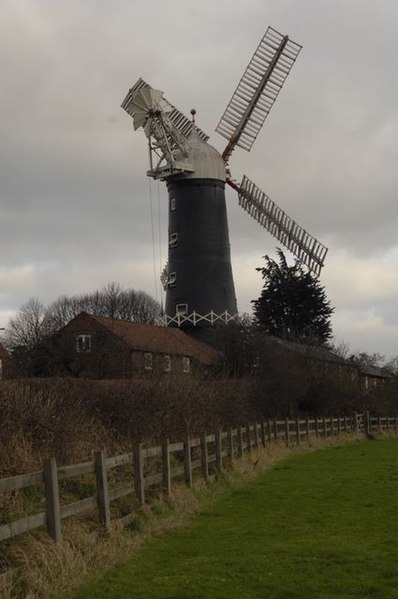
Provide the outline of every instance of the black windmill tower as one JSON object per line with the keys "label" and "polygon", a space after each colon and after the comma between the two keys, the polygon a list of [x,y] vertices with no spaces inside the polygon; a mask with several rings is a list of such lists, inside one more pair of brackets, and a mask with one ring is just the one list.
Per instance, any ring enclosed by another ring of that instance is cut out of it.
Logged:
{"label": "black windmill tower", "polygon": [[196,126],[194,119],[195,111],[191,110],[192,120],[186,117],[164,97],[163,92],[153,88],[141,78],[128,92],[122,106],[133,119],[134,130],[142,127],[149,142],[150,167],[147,176],[166,181],[169,197],[169,249],[168,262],[162,275],[166,293],[165,321],[168,326],[178,326],[195,336],[211,342],[212,333],[218,324],[227,323],[237,317],[237,306],[230,257],[230,249],[225,194],[225,182],[237,191],[240,206],[315,274],[319,275],[328,250],[293,220],[253,183],[244,175],[240,184],[232,178],[229,169],[229,160],[235,146],[250,150],[288,75],[301,49],[299,45],[286,36],[269,27],[257,48],[215,130],[229,141],[222,154],[208,143],[209,136]]}

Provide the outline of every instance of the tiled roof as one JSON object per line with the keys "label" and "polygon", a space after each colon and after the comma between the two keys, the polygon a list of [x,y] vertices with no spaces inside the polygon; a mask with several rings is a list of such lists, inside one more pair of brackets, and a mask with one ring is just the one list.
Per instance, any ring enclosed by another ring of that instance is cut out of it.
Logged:
{"label": "tiled roof", "polygon": [[361,375],[368,376],[376,378],[383,378],[383,379],[388,377],[388,374],[381,368],[374,366],[369,365],[371,366],[366,366],[360,367],[360,371]]}
{"label": "tiled roof", "polygon": [[350,362],[342,358],[332,351],[322,346],[317,346],[305,344],[270,336],[267,336],[268,340],[288,350],[301,355],[309,359],[318,360],[325,362],[333,362],[339,364],[356,367]]}
{"label": "tiled roof", "polygon": [[215,350],[208,346],[195,340],[181,330],[176,328],[137,323],[129,321],[102,317],[82,313],[76,317],[91,318],[109,330],[118,337],[123,339],[132,349],[191,357],[207,365],[217,364],[220,360],[220,356]]}

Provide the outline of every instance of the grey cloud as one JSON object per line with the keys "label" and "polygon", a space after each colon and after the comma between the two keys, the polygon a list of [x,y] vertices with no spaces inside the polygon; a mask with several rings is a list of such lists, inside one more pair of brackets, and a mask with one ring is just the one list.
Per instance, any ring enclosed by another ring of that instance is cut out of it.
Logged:
{"label": "grey cloud", "polygon": [[[133,133],[131,120],[119,108],[128,87],[141,75],[186,113],[195,106],[198,124],[211,135],[211,144],[222,150],[225,141],[212,132],[267,24],[290,34],[304,48],[250,155],[237,150],[231,158],[232,173],[239,179],[244,172],[291,216],[330,247],[330,257],[345,250],[349,259],[382,257],[397,245],[398,210],[395,195],[397,187],[396,151],[397,137],[395,58],[398,48],[396,33],[398,5],[392,0],[376,4],[368,0],[310,0],[213,2],[207,0],[197,3],[176,0],[172,6],[159,0],[137,0],[133,2],[23,0],[17,3],[10,0],[3,3],[0,42],[0,65],[2,72],[0,139],[0,249],[8,275],[6,289],[0,289],[0,311],[14,309],[33,294],[47,302],[64,293],[72,294],[114,280],[155,292],[149,184],[146,178],[147,146],[142,132]],[[228,192],[231,239],[239,303],[246,310],[262,286],[254,269],[263,254],[273,252],[276,243],[238,208],[235,195]],[[167,206],[165,185],[160,190],[160,218],[157,185],[151,184],[155,240],[161,220],[162,257],[166,256]],[[377,310],[384,322],[393,322],[392,302],[378,302]],[[370,347],[375,338],[363,332],[363,348],[383,352],[383,347]],[[35,271],[23,281],[23,268],[30,263]],[[332,287],[329,291],[339,311],[339,298]],[[156,271],[160,269],[159,251],[156,247]],[[364,308],[358,300],[358,314]],[[376,342],[383,344],[381,333]]]}

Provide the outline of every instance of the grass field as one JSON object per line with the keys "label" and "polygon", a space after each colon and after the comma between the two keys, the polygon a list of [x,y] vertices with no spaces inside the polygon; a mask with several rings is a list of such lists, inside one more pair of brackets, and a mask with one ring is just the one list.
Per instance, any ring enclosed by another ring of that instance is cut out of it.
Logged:
{"label": "grass field", "polygon": [[261,476],[254,482],[225,493],[199,515],[189,527],[169,533],[153,541],[137,556],[80,591],[76,599],[97,598],[206,599],[244,598],[291,599],[374,598],[397,599],[398,593],[398,439],[388,439],[356,443],[288,458]]}

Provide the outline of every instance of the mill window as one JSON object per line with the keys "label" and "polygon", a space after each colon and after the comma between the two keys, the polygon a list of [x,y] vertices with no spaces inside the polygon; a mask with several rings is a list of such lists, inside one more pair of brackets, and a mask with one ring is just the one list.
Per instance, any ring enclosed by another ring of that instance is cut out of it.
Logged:
{"label": "mill window", "polygon": [[170,199],[170,211],[175,211],[176,209],[176,199],[177,198],[173,197],[171,198]]}
{"label": "mill window", "polygon": [[3,370],[2,365],[2,361],[0,358],[0,381],[3,377]]}
{"label": "mill window", "polygon": [[168,287],[175,287],[176,281],[176,272],[173,272],[169,273],[168,284],[167,282]]}
{"label": "mill window", "polygon": [[188,304],[184,303],[179,303],[181,304],[176,304],[176,316],[183,316],[188,314]]}
{"label": "mill window", "polygon": [[87,334],[81,334],[76,336],[76,351],[79,353],[86,353],[91,352],[91,335]]}
{"label": "mill window", "polygon": [[189,373],[190,371],[190,358],[186,356],[185,355],[182,359],[182,365],[183,373]]}
{"label": "mill window", "polygon": [[171,233],[169,239],[169,247],[173,247],[177,246],[178,236],[179,235],[175,232],[176,233]]}

